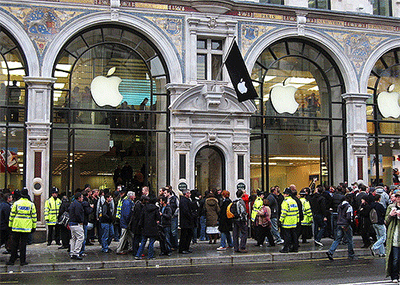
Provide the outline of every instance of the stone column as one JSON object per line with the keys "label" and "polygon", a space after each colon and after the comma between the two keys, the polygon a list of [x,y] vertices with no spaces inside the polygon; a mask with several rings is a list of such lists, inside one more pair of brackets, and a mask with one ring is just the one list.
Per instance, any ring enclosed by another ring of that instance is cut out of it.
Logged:
{"label": "stone column", "polygon": [[51,111],[51,88],[56,79],[55,78],[25,77],[24,80],[28,87],[28,110],[26,126],[27,130],[26,168],[26,187],[28,187],[30,193],[34,193],[33,200],[37,208],[38,216],[38,222],[44,222],[43,211],[44,213],[44,203],[49,196],[50,170],[50,129],[51,125],[50,121]]}
{"label": "stone column", "polygon": [[346,102],[347,138],[348,180],[349,184],[354,182],[360,180],[366,185],[368,185],[368,155],[367,142],[368,134],[367,130],[366,107],[366,101],[370,98],[370,94],[347,93],[342,95],[342,97]]}

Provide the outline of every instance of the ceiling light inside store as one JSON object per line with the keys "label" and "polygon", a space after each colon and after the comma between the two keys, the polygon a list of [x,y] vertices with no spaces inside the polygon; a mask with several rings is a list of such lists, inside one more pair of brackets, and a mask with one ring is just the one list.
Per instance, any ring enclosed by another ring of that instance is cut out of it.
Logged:
{"label": "ceiling light inside store", "polygon": [[272,80],[277,77],[275,76],[265,76],[264,81],[265,82],[267,82]]}
{"label": "ceiling light inside store", "polygon": [[56,66],[56,70],[57,69],[65,71],[70,71],[72,66],[71,64],[57,64]]}
{"label": "ceiling light inside store", "polygon": [[65,83],[54,83],[54,88],[57,89],[64,89],[65,85]]}
{"label": "ceiling light inside store", "polygon": [[308,91],[319,91],[319,90],[318,86],[314,86],[314,87],[308,89]]}
{"label": "ceiling light inside store", "polygon": [[290,160],[305,161],[309,160],[314,161],[318,161],[321,159],[318,157],[270,157],[269,160]]}

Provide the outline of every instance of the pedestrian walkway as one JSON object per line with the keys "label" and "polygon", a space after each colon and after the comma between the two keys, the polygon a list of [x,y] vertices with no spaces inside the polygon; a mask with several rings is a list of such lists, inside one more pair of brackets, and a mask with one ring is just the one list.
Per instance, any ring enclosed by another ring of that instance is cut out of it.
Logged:
{"label": "pedestrian walkway", "polygon": [[[322,239],[324,247],[315,246],[313,242],[306,244],[300,244],[299,252],[295,253],[278,253],[282,246],[280,245],[273,247],[261,246],[256,246],[256,242],[252,239],[249,239],[247,245],[248,253],[235,253],[232,248],[222,251],[217,251],[218,244],[210,244],[204,240],[192,245],[193,254],[180,254],[175,252],[170,256],[157,256],[160,252],[158,243],[155,244],[156,254],[156,258],[151,260],[134,260],[133,254],[121,255],[116,255],[115,250],[117,246],[117,242],[112,242],[111,247],[112,253],[102,253],[100,244],[96,242],[94,246],[86,246],[86,252],[87,256],[81,261],[71,260],[65,249],[58,249],[58,245],[47,246],[46,243],[34,244],[28,246],[27,251],[27,259],[28,265],[22,267],[18,265],[18,260],[14,266],[6,266],[5,264],[10,255],[2,254],[4,248],[0,250],[0,273],[11,272],[30,272],[45,271],[68,270],[84,270],[105,268],[136,267],[187,266],[210,264],[240,264],[252,262],[274,262],[319,259],[327,259],[326,252],[332,243],[332,239]],[[354,238],[356,256],[371,256],[370,249],[361,249],[362,242],[360,237]],[[347,246],[340,245],[334,256],[336,258],[347,258]]]}

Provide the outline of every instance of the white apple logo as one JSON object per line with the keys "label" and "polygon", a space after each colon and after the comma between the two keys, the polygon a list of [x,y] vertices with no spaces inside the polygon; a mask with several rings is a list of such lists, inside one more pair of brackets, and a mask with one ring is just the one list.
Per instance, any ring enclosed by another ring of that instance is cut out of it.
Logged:
{"label": "white apple logo", "polygon": [[386,91],[379,93],[377,100],[379,110],[383,117],[386,118],[390,117],[397,118],[400,116],[400,112],[399,99],[400,94],[396,92],[392,92],[396,86],[393,84],[388,87],[388,91]]}
{"label": "white apple logo", "polygon": [[237,86],[237,87],[239,91],[239,92],[243,94],[247,92],[248,89],[247,88],[244,81],[243,82],[243,78],[242,77],[240,81]]}
{"label": "white apple logo", "polygon": [[271,102],[273,106],[277,113],[281,114],[285,112],[292,114],[296,112],[299,105],[296,101],[295,98],[295,94],[297,90],[297,88],[293,86],[289,85],[284,86],[286,81],[287,80],[283,81],[282,85],[278,85],[272,88],[271,88],[270,92]]}
{"label": "white apple logo", "polygon": [[91,83],[91,91],[92,97],[96,104],[101,107],[107,105],[114,107],[117,107],[121,102],[123,98],[118,89],[119,85],[122,81],[122,79],[116,76],[110,76],[115,72],[116,68],[112,67],[107,73],[107,77],[103,76],[99,76],[95,77]]}

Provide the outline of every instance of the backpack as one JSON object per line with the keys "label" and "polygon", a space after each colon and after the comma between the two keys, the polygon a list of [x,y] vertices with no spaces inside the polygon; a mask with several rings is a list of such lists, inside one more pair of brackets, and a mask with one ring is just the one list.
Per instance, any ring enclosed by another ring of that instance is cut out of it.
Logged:
{"label": "backpack", "polygon": [[377,224],[378,222],[378,217],[377,212],[375,208],[372,208],[370,212],[369,213],[369,217],[372,224]]}
{"label": "backpack", "polygon": [[230,203],[227,208],[226,213],[228,219],[239,219],[240,217],[239,213],[238,212],[237,202],[238,202],[237,200]]}

